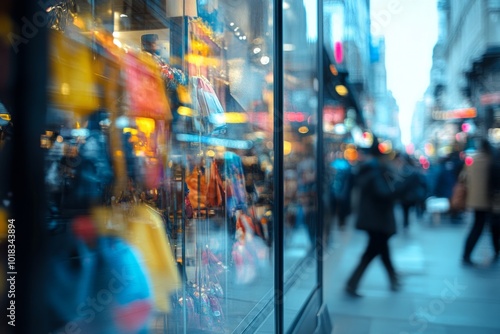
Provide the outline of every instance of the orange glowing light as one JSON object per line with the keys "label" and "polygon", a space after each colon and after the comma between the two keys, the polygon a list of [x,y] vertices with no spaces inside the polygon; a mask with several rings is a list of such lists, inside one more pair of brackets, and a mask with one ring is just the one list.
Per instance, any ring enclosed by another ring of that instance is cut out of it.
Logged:
{"label": "orange glowing light", "polygon": [[356,149],[352,148],[347,148],[344,152],[344,158],[349,161],[353,161],[357,160],[358,156],[358,153]]}

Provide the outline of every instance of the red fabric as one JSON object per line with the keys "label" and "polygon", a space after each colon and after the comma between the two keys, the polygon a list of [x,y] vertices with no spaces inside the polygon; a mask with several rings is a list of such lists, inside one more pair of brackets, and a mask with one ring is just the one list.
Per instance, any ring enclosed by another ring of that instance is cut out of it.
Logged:
{"label": "red fabric", "polygon": [[171,120],[172,117],[165,90],[165,85],[161,78],[161,69],[155,62],[150,55],[144,53],[136,54],[132,52],[128,52],[125,57],[124,64],[126,79],[126,88],[129,99],[129,108],[127,115],[133,117],[143,117],[156,119]]}
{"label": "red fabric", "polygon": [[121,333],[131,333],[135,332],[139,329],[145,325],[151,313],[152,309],[152,305],[150,301],[146,300],[138,300],[123,306],[118,306],[115,310],[115,320],[118,327],[122,329]]}
{"label": "red fabric", "polygon": [[92,220],[89,216],[79,216],[73,219],[72,228],[74,233],[77,237],[82,239],[85,243],[90,244],[94,244],[96,240],[97,236],[97,230]]}

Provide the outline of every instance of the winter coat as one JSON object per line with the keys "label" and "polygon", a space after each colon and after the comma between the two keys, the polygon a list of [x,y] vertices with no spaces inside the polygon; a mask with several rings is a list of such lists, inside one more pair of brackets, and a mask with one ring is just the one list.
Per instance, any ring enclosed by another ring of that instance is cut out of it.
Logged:
{"label": "winter coat", "polygon": [[474,210],[483,210],[488,211],[491,206],[491,199],[489,193],[489,186],[490,180],[489,180],[491,161],[491,156],[483,152],[479,152],[471,156],[473,160],[472,164],[465,167],[465,172],[467,193],[466,204],[467,208]]}
{"label": "winter coat", "polygon": [[373,159],[361,165],[355,177],[356,184],[359,188],[359,204],[356,224],[356,228],[371,232],[379,232],[391,235],[396,233],[396,223],[394,213],[394,207],[396,199],[406,190],[406,182],[396,173],[376,159]]}
{"label": "winter coat", "polygon": [[400,199],[403,205],[411,206],[423,203],[428,196],[428,187],[427,180],[425,174],[416,167],[410,166],[412,167],[408,167],[407,172],[404,174],[408,176],[408,182],[406,190],[402,195]]}
{"label": "winter coat", "polygon": [[453,188],[457,182],[458,176],[463,167],[463,163],[459,156],[455,153],[453,153],[441,162],[436,182],[435,192],[434,196],[441,198],[451,198],[453,190]]}

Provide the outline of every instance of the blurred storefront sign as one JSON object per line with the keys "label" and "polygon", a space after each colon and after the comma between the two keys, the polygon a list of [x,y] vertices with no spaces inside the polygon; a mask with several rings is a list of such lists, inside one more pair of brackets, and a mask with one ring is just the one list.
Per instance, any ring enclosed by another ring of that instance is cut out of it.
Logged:
{"label": "blurred storefront sign", "polygon": [[332,124],[336,124],[344,122],[345,116],[345,110],[343,106],[339,106],[325,105],[323,111],[324,122],[326,122]]}
{"label": "blurred storefront sign", "polygon": [[481,105],[491,105],[500,104],[500,92],[493,92],[495,93],[490,93],[481,95],[480,97],[480,101]]}
{"label": "blurred storefront sign", "polygon": [[477,112],[476,108],[461,108],[463,109],[459,109],[444,111],[439,111],[437,110],[432,112],[432,118],[435,120],[461,119],[468,118],[474,118],[477,116]]}
{"label": "blurred storefront sign", "polygon": [[[268,112],[247,112],[245,117],[250,123],[258,126],[263,129],[267,129],[270,124],[271,120]],[[285,111],[284,116],[285,124],[292,123],[302,123],[308,120],[309,115],[303,112],[289,111]]]}

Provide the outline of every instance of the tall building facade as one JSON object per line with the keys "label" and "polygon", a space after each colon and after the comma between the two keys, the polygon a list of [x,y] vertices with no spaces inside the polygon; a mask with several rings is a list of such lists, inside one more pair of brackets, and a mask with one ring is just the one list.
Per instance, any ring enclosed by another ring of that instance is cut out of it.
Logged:
{"label": "tall building facade", "polygon": [[381,138],[386,139],[391,141],[393,146],[399,149],[401,144],[401,135],[399,125],[399,108],[395,99],[391,92],[387,87],[387,75],[385,51],[385,38],[372,38],[371,47],[371,70],[373,98],[373,114],[371,120],[371,126],[375,134]]}
{"label": "tall building facade", "polygon": [[[470,138],[487,137],[494,142],[500,143],[500,0],[460,1],[438,0],[438,40],[433,51],[433,62],[430,75],[430,83],[424,98],[426,102],[420,112],[426,116],[420,119],[424,128],[422,145],[426,143],[431,145],[438,155],[447,154],[457,140],[467,147],[471,144]],[[470,129],[465,137],[461,127],[462,123],[468,123]]]}
{"label": "tall building facade", "polygon": [[365,118],[369,118],[367,110],[371,110],[372,96],[371,85],[370,36],[370,0],[328,0],[324,2],[324,12],[325,22],[324,26],[325,48],[329,55],[335,63],[339,71],[344,74],[352,89],[351,93],[357,101],[360,110],[363,114]]}
{"label": "tall building facade", "polygon": [[446,74],[445,105],[453,109],[464,107],[475,107],[477,111],[476,123],[479,135],[487,135],[489,129],[498,127],[500,114],[500,1],[496,0],[443,1],[439,2],[441,14],[446,21],[443,27],[443,33],[446,37],[444,41],[444,59],[447,65]]}

